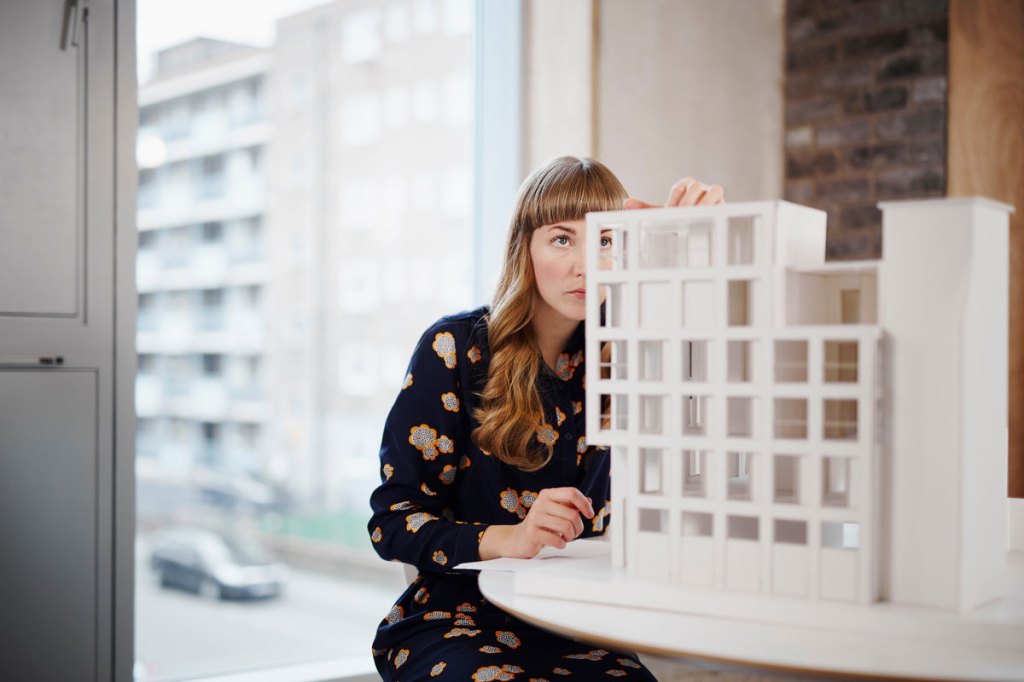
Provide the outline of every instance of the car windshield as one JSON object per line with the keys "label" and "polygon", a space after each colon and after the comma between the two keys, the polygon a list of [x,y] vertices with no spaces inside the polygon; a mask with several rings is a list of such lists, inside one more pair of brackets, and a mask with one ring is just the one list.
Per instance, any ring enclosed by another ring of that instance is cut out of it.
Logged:
{"label": "car windshield", "polygon": [[257,565],[271,563],[272,559],[268,553],[259,545],[253,542],[242,539],[234,538],[225,538],[224,542],[229,552],[234,563],[241,565]]}

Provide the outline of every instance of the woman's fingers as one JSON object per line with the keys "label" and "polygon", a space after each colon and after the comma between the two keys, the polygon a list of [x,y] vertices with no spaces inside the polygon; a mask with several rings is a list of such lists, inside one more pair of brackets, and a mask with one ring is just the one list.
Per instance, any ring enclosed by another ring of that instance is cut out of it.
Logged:
{"label": "woman's fingers", "polygon": [[533,522],[538,529],[543,529],[554,533],[566,541],[570,541],[576,539],[582,531],[582,527],[578,528],[574,522],[552,515],[542,515]]}
{"label": "woman's fingers", "polygon": [[547,528],[538,527],[536,530],[536,541],[541,544],[556,547],[563,550],[567,544],[572,538],[565,538],[560,534]]}
{"label": "woman's fingers", "polygon": [[706,193],[708,185],[696,180],[690,179],[685,188],[676,205],[681,206],[694,206],[699,204]]}
{"label": "woman's fingers", "polygon": [[[672,187],[664,207],[701,206],[712,205],[724,203],[724,190],[720,185],[714,184],[709,185],[691,177],[687,177],[676,182]],[[662,207],[633,198],[629,198],[624,201],[623,208],[630,209],[661,208]]]}
{"label": "woman's fingers", "polygon": [[594,512],[590,499],[585,496],[575,487],[562,487],[560,488],[550,488],[542,490],[538,497],[538,501],[543,497],[574,508],[585,515],[589,518],[593,518]]}
{"label": "woman's fingers", "polygon": [[720,185],[714,184],[709,186],[699,201],[699,205],[712,205],[724,203],[724,190]]}
{"label": "woman's fingers", "polygon": [[[529,535],[532,542],[562,547],[565,542],[573,540],[581,535],[585,527],[580,515],[592,518],[594,513],[591,501],[574,487],[543,489],[532,505],[524,521],[525,525],[530,529]],[[552,538],[558,538],[558,542],[554,542]]]}
{"label": "woman's fingers", "polygon": [[[542,525],[550,525],[544,522],[545,517],[558,519],[563,523],[568,524],[572,529],[572,535],[570,539],[577,537],[582,533],[584,526],[579,513],[575,508],[565,504],[559,503],[553,503],[549,506],[543,507],[541,511],[545,516],[540,519]],[[562,527],[556,530],[562,530]]]}
{"label": "woman's fingers", "polygon": [[701,184],[691,177],[687,177],[678,181],[671,187],[669,196],[665,203],[666,208],[685,204],[681,203],[694,183]]}

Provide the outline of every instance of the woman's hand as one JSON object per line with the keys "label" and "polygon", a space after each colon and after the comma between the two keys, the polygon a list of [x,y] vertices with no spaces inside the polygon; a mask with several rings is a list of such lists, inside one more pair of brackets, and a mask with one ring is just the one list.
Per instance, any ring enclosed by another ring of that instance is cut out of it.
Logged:
{"label": "woman's hand", "polygon": [[[711,205],[724,203],[724,191],[722,187],[716,184],[708,185],[693,178],[687,177],[675,183],[672,187],[664,207]],[[624,203],[624,208],[628,209],[645,208],[658,208],[659,206],[638,200],[630,197]]]}
{"label": "woman's hand", "polygon": [[482,560],[499,557],[532,558],[545,546],[564,548],[568,542],[577,538],[585,530],[580,514],[590,519],[595,514],[591,501],[574,487],[544,488],[538,495],[523,521],[513,526],[493,525],[486,530],[480,545],[480,556]]}

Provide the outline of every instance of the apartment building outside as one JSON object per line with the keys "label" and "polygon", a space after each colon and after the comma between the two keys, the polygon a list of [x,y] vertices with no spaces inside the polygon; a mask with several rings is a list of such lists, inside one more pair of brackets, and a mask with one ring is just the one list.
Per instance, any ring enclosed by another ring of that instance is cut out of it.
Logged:
{"label": "apartment building outside", "polygon": [[137,451],[140,486],[151,486],[155,496],[140,495],[140,517],[160,507],[167,513],[177,506],[158,491],[184,504],[189,491],[225,496],[223,501],[269,502],[269,490],[259,482],[265,477],[264,434],[267,415],[265,368],[265,299],[268,275],[265,253],[265,182],[266,148],[272,133],[264,92],[272,54],[266,50],[202,37],[157,53],[153,77],[139,90],[138,307]]}
{"label": "apartment building outside", "polygon": [[140,515],[198,502],[196,495],[246,508],[275,508],[293,523],[282,531],[362,546],[368,494],[379,481],[377,454],[384,417],[398,391],[418,334],[439,316],[472,306],[471,92],[472,4],[466,0],[398,0],[388,3],[339,0],[278,20],[274,46],[260,48],[201,38],[158,52],[153,77],[140,88],[138,455],[140,486],[148,486],[149,496],[140,494]]}
{"label": "apartment building outside", "polygon": [[466,1],[402,0],[386,3],[350,0],[317,7],[278,21],[270,99],[275,120],[268,200],[269,266],[275,281],[269,301],[268,380],[274,389],[269,398],[274,419],[268,429],[269,458],[288,463],[288,484],[303,509],[348,517],[357,542],[364,542],[367,498],[380,479],[378,453],[384,418],[398,392],[418,335],[436,318],[471,306],[472,246],[471,222],[471,95],[472,3]]}

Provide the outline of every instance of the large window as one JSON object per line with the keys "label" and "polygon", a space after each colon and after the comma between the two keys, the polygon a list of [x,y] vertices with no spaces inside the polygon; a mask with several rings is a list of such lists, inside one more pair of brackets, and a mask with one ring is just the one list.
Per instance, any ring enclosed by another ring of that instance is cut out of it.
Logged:
{"label": "large window", "polygon": [[373,632],[405,585],[401,567],[376,557],[366,532],[369,493],[379,481],[377,453],[384,418],[401,385],[407,360],[421,332],[438,316],[483,303],[474,272],[473,0],[385,0],[376,4],[286,0],[267,13],[254,3],[205,3],[139,0],[140,114],[138,157],[140,163],[137,501],[136,680],[168,680],[350,657],[369,664]]}

